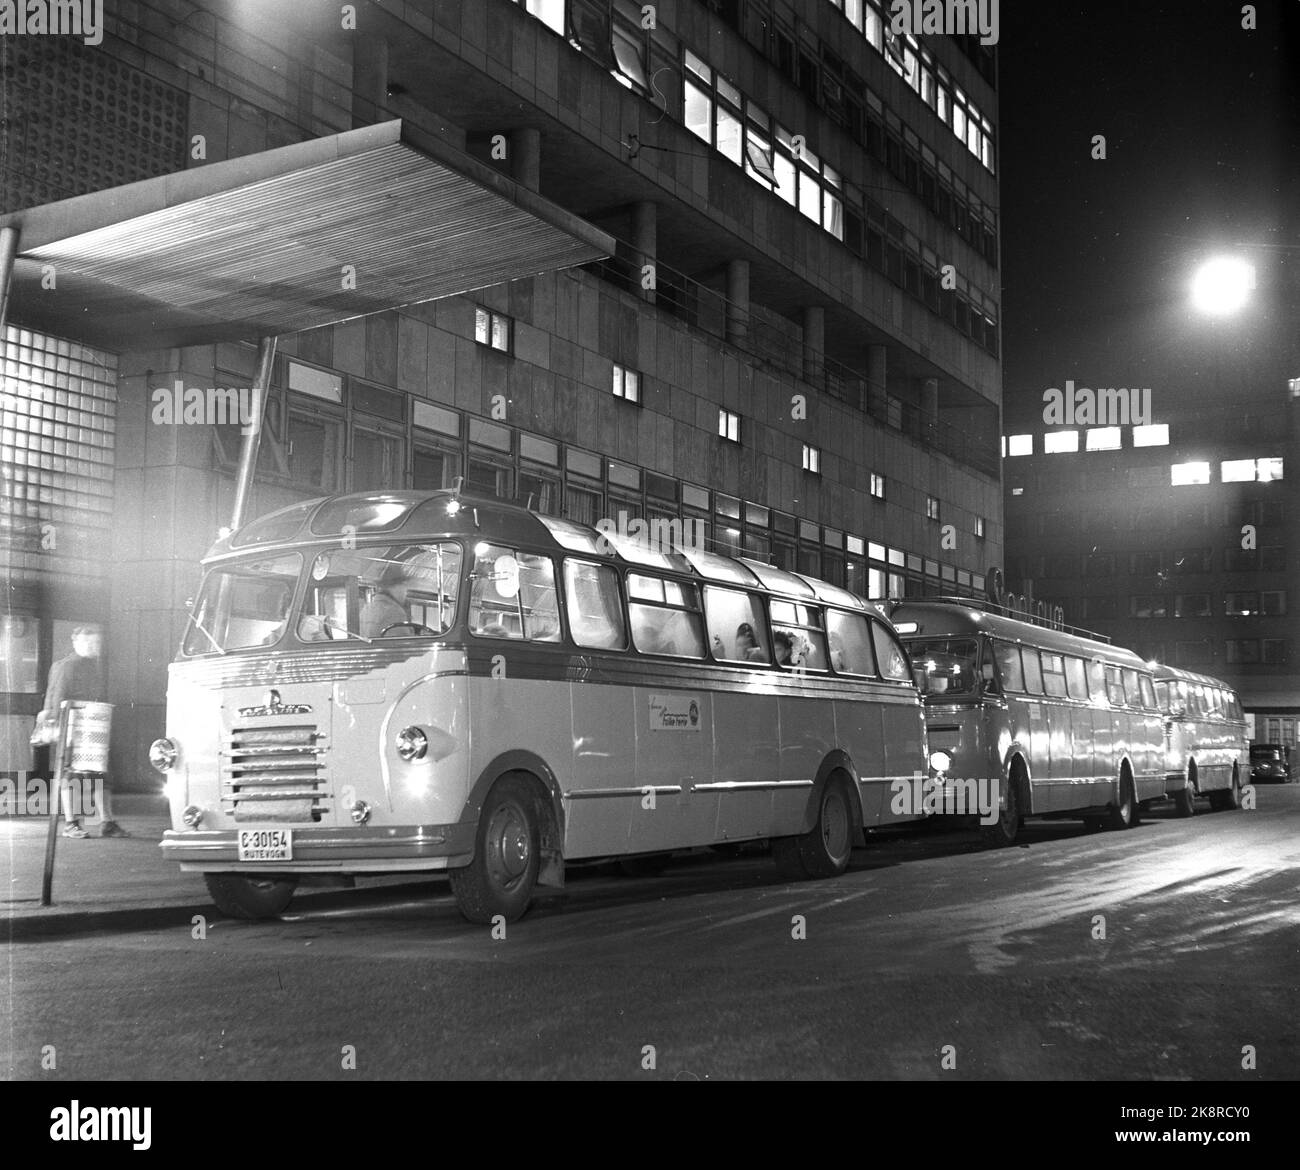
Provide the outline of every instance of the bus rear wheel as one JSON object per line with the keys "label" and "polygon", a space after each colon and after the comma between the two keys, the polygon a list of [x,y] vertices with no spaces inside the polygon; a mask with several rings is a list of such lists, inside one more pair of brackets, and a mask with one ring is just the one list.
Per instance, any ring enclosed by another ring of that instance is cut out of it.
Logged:
{"label": "bus rear wheel", "polygon": [[1239,774],[1234,767],[1231,784],[1228,789],[1211,792],[1209,796],[1212,811],[1227,811],[1240,808],[1241,804],[1241,790]]}
{"label": "bus rear wheel", "polygon": [[1117,802],[1111,806],[1107,819],[1107,826],[1114,830],[1125,830],[1140,822],[1140,815],[1133,788],[1133,780],[1126,770],[1121,776],[1119,796]]}
{"label": "bus rear wheel", "polygon": [[448,871],[451,887],[461,914],[470,922],[488,925],[498,914],[509,922],[521,918],[529,906],[536,883],[540,862],[539,831],[532,790],[526,781],[517,776],[504,776],[494,784],[484,804],[477,827],[474,858],[468,865]]}
{"label": "bus rear wheel", "polygon": [[1173,798],[1173,807],[1177,817],[1190,817],[1194,815],[1196,794],[1194,784],[1194,777],[1189,774],[1184,788],[1174,793]]}
{"label": "bus rear wheel", "polygon": [[229,917],[247,920],[258,920],[277,916],[287,908],[295,892],[298,882],[296,877],[254,877],[233,873],[206,873],[204,877],[209,893],[218,909]]}
{"label": "bus rear wheel", "polygon": [[1020,774],[1018,768],[1013,770],[1006,784],[1005,797],[996,822],[982,828],[981,834],[986,844],[994,848],[1009,846],[1015,842],[1024,819],[1020,805]]}
{"label": "bus rear wheel", "polygon": [[804,869],[811,878],[824,878],[838,876],[845,871],[851,858],[854,832],[853,804],[845,783],[837,775],[827,781],[822,790],[817,819],[811,831],[796,839]]}

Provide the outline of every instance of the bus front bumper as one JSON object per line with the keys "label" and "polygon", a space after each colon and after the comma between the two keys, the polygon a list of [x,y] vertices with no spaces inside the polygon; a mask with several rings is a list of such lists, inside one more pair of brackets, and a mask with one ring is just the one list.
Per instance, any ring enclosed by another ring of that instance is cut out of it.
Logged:
{"label": "bus front bumper", "polygon": [[188,872],[335,872],[348,873],[441,870],[466,864],[472,859],[475,824],[471,822],[448,825],[365,826],[352,828],[334,827],[258,826],[290,829],[292,833],[292,858],[284,861],[241,861],[238,855],[237,830],[167,830],[160,845],[164,855]]}

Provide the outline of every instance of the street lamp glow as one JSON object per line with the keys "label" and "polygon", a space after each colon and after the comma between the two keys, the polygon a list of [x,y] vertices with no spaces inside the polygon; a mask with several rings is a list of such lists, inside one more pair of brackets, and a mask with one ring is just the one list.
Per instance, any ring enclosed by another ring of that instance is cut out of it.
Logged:
{"label": "street lamp glow", "polygon": [[1206,262],[1197,272],[1192,284],[1192,302],[1198,310],[1216,316],[1230,315],[1240,310],[1248,300],[1250,291],[1255,288],[1255,268],[1241,259],[1221,258]]}

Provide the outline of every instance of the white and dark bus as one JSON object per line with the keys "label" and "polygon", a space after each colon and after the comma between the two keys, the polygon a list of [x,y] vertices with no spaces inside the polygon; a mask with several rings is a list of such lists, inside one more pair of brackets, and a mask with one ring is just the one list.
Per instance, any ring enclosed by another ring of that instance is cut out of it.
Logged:
{"label": "white and dark bus", "polygon": [[923,693],[931,764],[945,771],[950,790],[956,782],[986,782],[998,790],[998,819],[983,830],[991,843],[1010,844],[1025,817],[1068,816],[1124,830],[1139,821],[1141,805],[1165,798],[1164,732],[1150,668],[1139,656],[1092,635],[1014,618],[969,600],[896,602],[890,615],[912,658],[915,678]]}
{"label": "white and dark bus", "polygon": [[1211,809],[1218,811],[1241,807],[1241,788],[1250,778],[1249,736],[1245,716],[1235,691],[1221,680],[1168,665],[1153,665],[1156,698],[1164,719],[1166,767],[1166,789],[1179,816],[1193,816],[1197,797],[1207,797]]}
{"label": "white and dark bus", "polygon": [[521,916],[538,885],[562,885],[565,862],[767,839],[787,876],[818,877],[842,873],[863,830],[920,817],[891,811],[890,787],[925,768],[924,719],[906,655],[882,609],[828,583],[755,562],[682,548],[663,549],[489,499],[409,491],[347,495],[301,503],[254,520],[213,547],[169,683],[166,734],[150,751],[155,766],[166,775],[173,823],[161,846],[184,870],[203,873],[216,904],[232,916],[263,917],[281,912],[304,877],[447,870],[460,910],[473,922]]}

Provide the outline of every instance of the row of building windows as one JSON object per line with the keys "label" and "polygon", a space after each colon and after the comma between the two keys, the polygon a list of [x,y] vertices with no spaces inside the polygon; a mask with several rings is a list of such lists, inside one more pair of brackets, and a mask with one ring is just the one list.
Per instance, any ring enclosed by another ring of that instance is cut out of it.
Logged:
{"label": "row of building windows", "polygon": [[[1137,618],[1206,618],[1216,616],[1211,593],[1159,595],[1136,595],[1129,598],[1129,616]],[[1222,595],[1221,615],[1233,617],[1267,617],[1284,615],[1286,611],[1286,591],[1246,591],[1228,592]]]}
{"label": "row of building windows", "polygon": [[[1105,451],[1122,449],[1122,427],[1099,427],[1085,430],[1085,449],[1089,451]],[[1134,425],[1131,429],[1131,447],[1136,448],[1169,445],[1169,424]],[[1070,430],[1044,433],[1043,438],[1043,454],[1070,453],[1079,451],[1079,431]],[[1032,433],[1002,436],[1002,455],[1016,457],[1033,455],[1035,451],[1035,437]]]}
{"label": "row of building windows", "polygon": [[[683,77],[681,110],[671,109],[696,134],[743,169],[746,174],[798,210],[992,354],[998,353],[996,301],[956,272],[954,289],[943,287],[938,256],[854,184],[844,183],[839,171],[817,156],[804,136],[778,123],[703,59],[683,48],[677,64]],[[877,98],[858,83],[867,98],[865,129],[859,112],[853,136],[992,265],[998,264],[996,216]],[[603,64],[619,81],[658,103],[663,94],[648,82],[678,49],[661,43],[665,33],[643,27],[640,7],[629,0],[615,0],[612,10],[606,0],[570,0],[568,35],[570,42]],[[564,36],[564,2],[533,4],[523,6]],[[840,62],[836,55],[823,51],[823,60]],[[818,77],[823,71],[809,59],[809,68]],[[848,92],[835,81],[836,93]]]}
{"label": "row of building windows", "polygon": [[[687,128],[742,169],[744,173],[838,239],[878,271],[996,356],[998,349],[996,302],[958,271],[944,281],[939,256],[855,185],[843,182],[840,172],[811,150],[804,137],[781,125],[695,53],[684,51],[683,115]],[[927,184],[918,156],[901,154],[903,138],[890,136],[884,154],[892,170],[895,160],[902,179],[909,184],[914,170],[919,192],[927,201],[932,187],[937,215],[945,211],[937,181]],[[996,238],[985,238],[976,219],[952,216],[952,224],[996,264]]]}
{"label": "row of building windows", "polygon": [[[732,555],[744,555],[819,577],[866,595],[880,598],[982,592],[984,576],[771,509],[377,385],[357,377],[345,376],[281,355],[268,399],[257,475],[321,493],[410,486],[421,491],[452,487],[459,481],[465,491],[523,503],[542,513],[594,525],[601,519],[679,519],[697,522],[708,549]],[[237,422],[213,427],[217,462],[228,470],[236,466],[241,438]],[[240,385],[241,375],[217,370],[219,384]],[[872,492],[884,498],[885,478],[872,475]],[[938,516],[940,500],[930,496],[927,508]],[[983,536],[982,517],[975,530]]]}
{"label": "row of building windows", "polygon": [[892,32],[890,18],[874,0],[828,0],[872,46],[966,148],[992,174],[995,170],[992,124],[966,93],[910,34],[897,35]]}
{"label": "row of building windows", "polygon": [[[1220,478],[1222,483],[1243,482],[1268,482],[1281,480],[1283,476],[1283,459],[1279,457],[1268,458],[1220,461]],[[1170,466],[1171,486],[1203,485],[1211,482],[1211,464],[1207,461],[1193,461]]]}
{"label": "row of building windows", "polygon": [[[1108,578],[1125,571],[1134,576],[1164,577],[1212,573],[1217,571],[1213,548],[1206,546],[1157,551],[1148,551],[1125,554],[1096,553],[1085,556],[1063,555],[1023,559],[1022,568],[1030,570],[1026,575],[1051,579]],[[1266,545],[1252,550],[1232,546],[1223,551],[1223,572],[1284,572],[1286,565],[1286,550],[1284,545]]]}
{"label": "row of building windows", "polygon": [[1149,659],[1189,668],[1211,667],[1217,664],[1286,666],[1291,660],[1291,645],[1286,639],[1274,638],[1227,639],[1221,644],[1214,639],[1180,640],[1173,642],[1143,642],[1138,644],[1139,652]]}

